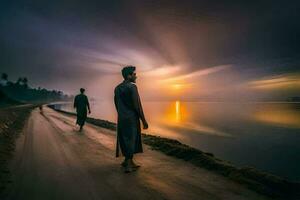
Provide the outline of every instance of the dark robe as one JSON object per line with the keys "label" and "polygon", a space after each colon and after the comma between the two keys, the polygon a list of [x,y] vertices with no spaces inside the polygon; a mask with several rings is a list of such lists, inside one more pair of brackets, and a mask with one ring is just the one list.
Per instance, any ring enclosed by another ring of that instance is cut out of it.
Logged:
{"label": "dark robe", "polygon": [[117,140],[116,157],[120,156],[119,155],[119,145],[122,153],[125,157],[132,157],[134,153],[139,153],[143,152],[141,137],[140,119],[143,120],[145,119],[137,87],[135,84],[125,80],[115,88],[114,95],[115,93],[114,100],[115,104],[118,115],[117,126]]}
{"label": "dark robe", "polygon": [[74,102],[74,108],[76,108],[77,115],[77,119],[76,124],[80,125],[78,126],[83,126],[86,120],[87,116],[87,107],[89,110],[89,102],[87,96],[83,94],[80,94],[76,96]]}

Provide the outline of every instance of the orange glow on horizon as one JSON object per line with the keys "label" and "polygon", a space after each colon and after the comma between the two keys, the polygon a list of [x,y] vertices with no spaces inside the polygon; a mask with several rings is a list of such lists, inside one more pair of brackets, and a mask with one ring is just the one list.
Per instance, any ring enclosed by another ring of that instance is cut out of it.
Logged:
{"label": "orange glow on horizon", "polygon": [[181,84],[173,84],[172,87],[173,89],[178,90],[182,89],[183,87],[183,85]]}
{"label": "orange glow on horizon", "polygon": [[300,128],[300,112],[296,110],[288,109],[270,109],[266,110],[260,111],[254,114],[254,117],[256,120],[272,124],[285,127],[292,127]]}

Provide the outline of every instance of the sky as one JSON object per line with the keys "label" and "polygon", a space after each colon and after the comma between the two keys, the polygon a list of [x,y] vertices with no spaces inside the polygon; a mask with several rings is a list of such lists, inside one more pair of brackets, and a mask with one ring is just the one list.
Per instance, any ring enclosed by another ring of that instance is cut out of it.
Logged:
{"label": "sky", "polygon": [[97,99],[112,100],[114,87],[123,80],[120,71],[124,65],[133,65],[137,67],[137,83],[141,97],[145,100],[168,100],[205,101],[282,100],[292,96],[300,96],[300,45],[299,1],[254,1],[172,0],[112,0],[68,1],[64,0],[40,1],[9,1],[3,0],[0,4],[0,72],[8,74],[10,80],[15,81],[18,77],[26,76],[31,87],[44,87],[50,89],[61,90],[68,94],[77,94],[80,87],[85,87],[88,95]]}

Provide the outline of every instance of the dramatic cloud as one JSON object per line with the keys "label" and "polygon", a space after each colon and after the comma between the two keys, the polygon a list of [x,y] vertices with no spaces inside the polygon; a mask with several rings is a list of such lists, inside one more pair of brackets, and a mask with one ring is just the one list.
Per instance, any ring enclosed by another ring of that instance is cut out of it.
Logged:
{"label": "dramatic cloud", "polygon": [[[216,2],[200,0],[180,1],[168,1],[107,0],[83,2],[55,1],[44,2],[32,1],[0,2],[0,60],[1,72],[9,73],[9,79],[16,79],[20,76],[27,76],[31,86],[39,86],[62,90],[69,93],[76,93],[79,87],[86,87],[88,94],[100,99],[111,99],[114,86],[122,80],[120,69],[127,64],[137,65],[138,81],[143,98],[150,100],[172,100],[176,99],[193,100],[219,100],[281,98],[297,95],[299,71],[300,40],[298,36],[300,32],[298,2],[290,0],[288,4],[280,1],[257,1],[246,2],[226,1]],[[273,92],[268,91],[271,87]]]}

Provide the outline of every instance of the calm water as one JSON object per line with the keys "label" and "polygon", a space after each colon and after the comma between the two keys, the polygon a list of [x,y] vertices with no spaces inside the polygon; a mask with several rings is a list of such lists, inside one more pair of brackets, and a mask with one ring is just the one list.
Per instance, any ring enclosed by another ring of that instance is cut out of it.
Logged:
{"label": "calm water", "polygon": [[[300,104],[294,103],[246,103],[242,104],[189,102],[143,102],[145,114],[150,126],[149,129],[143,132],[166,137],[176,139],[184,143],[204,151],[213,153],[217,157],[231,162],[239,166],[252,166],[287,178],[296,181],[300,181]],[[92,110],[92,117],[116,121],[116,112],[112,102],[95,102],[91,104]],[[62,105],[62,109],[69,111],[74,111],[71,105]]]}

